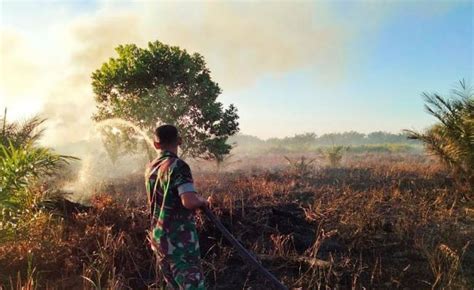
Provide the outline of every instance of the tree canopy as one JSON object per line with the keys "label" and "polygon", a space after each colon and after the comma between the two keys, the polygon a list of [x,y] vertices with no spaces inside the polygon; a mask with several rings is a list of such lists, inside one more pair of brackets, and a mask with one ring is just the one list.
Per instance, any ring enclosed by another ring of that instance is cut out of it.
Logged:
{"label": "tree canopy", "polygon": [[225,109],[221,102],[216,101],[217,97],[221,94],[221,90],[217,83],[212,80],[203,56],[197,53],[191,54],[176,46],[170,46],[157,41],[148,43],[148,48],[140,48],[133,44],[121,45],[116,48],[119,57],[111,58],[92,74],[92,84],[97,104],[97,112],[92,118],[97,121],[113,118],[122,118],[135,124],[151,134],[159,122],[177,125],[185,142],[182,147],[183,153],[195,157],[202,157],[211,159],[228,154],[231,148],[226,142],[227,138],[238,131],[238,117],[236,108],[232,105]]}

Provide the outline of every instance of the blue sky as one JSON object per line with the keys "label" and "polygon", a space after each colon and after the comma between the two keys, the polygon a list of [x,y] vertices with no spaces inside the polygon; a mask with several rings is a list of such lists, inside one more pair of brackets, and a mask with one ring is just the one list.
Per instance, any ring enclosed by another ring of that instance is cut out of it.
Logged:
{"label": "blue sky", "polygon": [[[213,76],[223,90],[221,101],[226,104],[234,103],[239,110],[242,133],[255,135],[265,138],[287,136],[305,132],[323,133],[349,131],[369,132],[379,130],[397,132],[405,128],[423,129],[434,121],[423,109],[422,91],[448,93],[459,79],[474,80],[473,39],[473,5],[471,1],[405,1],[362,1],[275,2],[260,3],[240,2],[222,5],[214,2],[162,2],[156,4],[151,2],[75,1],[39,2],[2,1],[1,11],[2,43],[2,75],[10,74],[0,85],[0,105],[12,108],[13,118],[21,118],[29,114],[58,106],[58,111],[69,104],[84,108],[83,113],[93,112],[93,102],[90,95],[88,73],[109,56],[113,56],[113,48],[117,43],[130,42],[143,43],[156,39],[201,53],[207,60]],[[83,89],[84,94],[76,97],[69,88],[64,88],[56,95],[46,83],[60,80],[60,84],[73,83]],[[30,91],[16,88],[26,74],[20,70],[30,65],[26,60],[32,62],[29,76],[35,83]],[[68,121],[57,121],[57,130],[61,131]],[[12,52],[11,46],[19,42],[22,46]],[[52,118],[68,119],[62,115],[54,113]],[[82,51],[83,47],[94,52],[92,56]],[[88,126],[88,118],[83,118],[81,125]],[[25,110],[25,103],[36,104]],[[40,56],[42,60],[35,60],[33,56]]]}
{"label": "blue sky", "polygon": [[[240,97],[232,95],[229,99],[238,100],[236,103],[245,119],[249,118],[251,124],[259,124],[252,133],[257,134],[266,128],[271,128],[271,135],[278,135],[278,130],[291,124],[299,131],[325,132],[354,130],[366,132],[377,130],[384,130],[396,132],[404,128],[423,128],[433,122],[433,118],[424,112],[421,92],[434,92],[447,93],[461,79],[473,80],[473,15],[472,4],[462,2],[448,11],[435,15],[422,17],[406,9],[402,9],[385,22],[376,32],[361,35],[350,44],[355,56],[344,76],[335,83],[326,84],[313,79],[319,71],[308,68],[293,71],[280,78],[261,78],[254,88],[239,92]],[[281,116],[277,120],[272,116]]]}

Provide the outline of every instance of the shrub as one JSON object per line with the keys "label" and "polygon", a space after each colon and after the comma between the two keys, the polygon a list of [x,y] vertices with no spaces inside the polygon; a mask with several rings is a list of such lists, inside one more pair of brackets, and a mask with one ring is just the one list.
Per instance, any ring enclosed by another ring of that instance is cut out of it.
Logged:
{"label": "shrub", "polygon": [[424,93],[423,95],[426,101],[425,108],[427,112],[437,118],[439,122],[424,132],[419,132],[408,130],[408,138],[420,140],[424,143],[428,151],[441,159],[453,172],[455,177],[462,182],[469,184],[471,195],[474,189],[474,93],[471,87],[468,87],[464,81],[460,81],[460,88],[453,90],[453,94],[449,99],[436,94],[432,94]]}
{"label": "shrub", "polygon": [[34,189],[40,180],[54,173],[55,169],[63,163],[67,163],[69,159],[74,159],[73,157],[56,154],[51,149],[35,146],[35,141],[39,139],[43,131],[37,128],[44,122],[36,117],[21,125],[17,123],[7,124],[5,118],[3,119],[2,142],[0,145],[0,210],[0,234],[3,238],[12,237],[13,229],[18,227],[18,223],[22,221],[22,215],[29,214],[35,205],[42,197],[42,192]]}
{"label": "shrub", "polygon": [[308,177],[311,172],[312,172],[314,159],[309,159],[303,156],[300,159],[296,160],[292,160],[289,158],[285,156],[284,158],[286,159],[289,165],[290,173],[298,177],[304,178]]}
{"label": "shrub", "polygon": [[344,154],[349,148],[350,147],[342,146],[336,146],[332,146],[324,149],[321,149],[321,151],[328,161],[331,167],[335,167],[339,166],[340,163]]}

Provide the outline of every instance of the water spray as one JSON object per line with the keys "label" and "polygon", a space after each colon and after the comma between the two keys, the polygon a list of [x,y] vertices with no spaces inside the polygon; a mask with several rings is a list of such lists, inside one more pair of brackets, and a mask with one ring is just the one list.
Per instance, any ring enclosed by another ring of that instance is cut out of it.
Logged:
{"label": "water spray", "polygon": [[140,128],[131,122],[123,119],[117,118],[110,118],[112,119],[108,119],[98,122],[95,127],[96,129],[100,129],[105,127],[106,126],[125,126],[134,129],[145,141],[150,147],[150,148],[154,149],[154,147],[152,139]]}
{"label": "water spray", "polygon": [[126,176],[131,173],[143,168],[143,161],[139,155],[134,155],[120,156],[121,162],[113,163],[106,156],[106,149],[103,142],[99,137],[103,136],[100,131],[110,127],[112,134],[118,134],[125,128],[129,128],[133,130],[135,135],[145,142],[148,152],[155,152],[156,150],[150,137],[147,132],[131,122],[120,118],[112,118],[97,122],[91,131],[87,143],[88,145],[82,155],[79,155],[81,159],[80,167],[74,180],[65,184],[63,188],[65,191],[73,193],[72,199],[77,200],[82,200],[93,194],[95,186],[108,182],[112,183]]}

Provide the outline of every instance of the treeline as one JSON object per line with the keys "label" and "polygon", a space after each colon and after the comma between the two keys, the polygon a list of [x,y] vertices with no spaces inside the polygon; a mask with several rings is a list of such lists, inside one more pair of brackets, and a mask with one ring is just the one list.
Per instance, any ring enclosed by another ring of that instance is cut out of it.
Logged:
{"label": "treeline", "polygon": [[320,147],[335,146],[349,146],[351,152],[363,152],[367,151],[376,152],[396,152],[417,151],[421,149],[421,144],[419,141],[408,139],[406,134],[401,133],[397,134],[379,131],[367,134],[351,131],[349,132],[324,134],[319,137],[314,133],[297,134],[291,137],[277,138],[271,138],[264,140],[252,135],[238,134],[229,138],[228,142],[234,145],[234,152],[243,153],[260,153],[265,152],[269,153],[304,152],[317,151]]}

